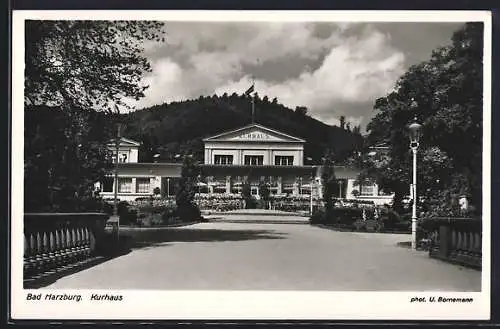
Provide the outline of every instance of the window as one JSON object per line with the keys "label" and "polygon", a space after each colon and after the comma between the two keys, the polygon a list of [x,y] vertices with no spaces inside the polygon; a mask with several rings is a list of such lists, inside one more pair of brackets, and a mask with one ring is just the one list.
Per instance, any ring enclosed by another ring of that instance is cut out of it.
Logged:
{"label": "window", "polygon": [[121,193],[131,193],[132,191],[132,178],[119,178],[118,183],[118,192]]}
{"label": "window", "polygon": [[370,196],[373,195],[374,187],[373,185],[362,185],[361,188],[360,195]]}
{"label": "window", "polygon": [[292,166],[293,164],[294,157],[292,156],[275,156],[275,165],[280,166]]}
{"label": "window", "polygon": [[111,177],[105,177],[102,182],[102,192],[113,192],[114,183],[114,179]]}
{"label": "window", "polygon": [[233,155],[215,155],[214,158],[214,163],[217,165],[232,165],[233,163]]}
{"label": "window", "polygon": [[246,155],[245,158],[245,165],[263,165],[263,160],[264,156],[262,155]]}
{"label": "window", "polygon": [[128,154],[127,153],[123,153],[119,155],[119,162],[122,163],[126,163],[128,158]]}
{"label": "window", "polygon": [[148,178],[137,178],[136,181],[136,192],[139,193],[150,193],[150,179]]}

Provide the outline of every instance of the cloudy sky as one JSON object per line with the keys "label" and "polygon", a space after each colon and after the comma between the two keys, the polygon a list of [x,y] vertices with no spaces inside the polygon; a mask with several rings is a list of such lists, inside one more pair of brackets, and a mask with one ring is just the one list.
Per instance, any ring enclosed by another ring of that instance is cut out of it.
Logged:
{"label": "cloudy sky", "polygon": [[397,78],[411,65],[429,58],[433,49],[448,44],[453,33],[462,23],[322,23],[304,22],[299,23],[279,22],[262,23],[244,22],[172,22],[166,24],[167,38],[164,44],[146,46],[146,56],[151,60],[153,72],[144,79],[150,85],[145,98],[135,105],[138,109],[156,104],[194,98],[204,95],[242,93],[251,85],[251,77],[255,76],[255,88],[260,96],[277,97],[279,102],[291,108],[298,106],[307,106],[310,115],[329,124],[337,124],[339,116],[344,115],[351,123],[366,125],[373,113],[372,107],[375,99],[384,95],[392,89]]}

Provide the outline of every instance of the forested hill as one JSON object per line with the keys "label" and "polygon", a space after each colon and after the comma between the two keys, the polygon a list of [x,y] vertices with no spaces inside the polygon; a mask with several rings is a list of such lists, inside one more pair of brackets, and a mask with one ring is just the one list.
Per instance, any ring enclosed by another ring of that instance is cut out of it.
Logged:
{"label": "forested hill", "polygon": [[[124,133],[126,137],[142,142],[140,153],[140,161],[146,162],[153,161],[153,154],[160,154],[160,161],[173,161],[176,154],[190,153],[201,161],[203,157],[203,138],[246,125],[251,123],[251,101],[249,97],[244,95],[238,95],[234,93],[230,96],[226,95],[220,96],[201,97],[195,100],[189,100],[160,105],[136,111],[125,115],[126,128]],[[358,133],[354,133],[336,126],[330,126],[307,115],[307,109],[303,107],[298,107],[294,110],[279,104],[276,98],[271,101],[266,97],[262,98],[256,97],[255,104],[255,122],[260,124],[306,140],[305,151],[305,164],[320,163],[325,151],[329,149],[333,151],[338,161],[342,161],[356,149],[361,148],[363,137]]]}

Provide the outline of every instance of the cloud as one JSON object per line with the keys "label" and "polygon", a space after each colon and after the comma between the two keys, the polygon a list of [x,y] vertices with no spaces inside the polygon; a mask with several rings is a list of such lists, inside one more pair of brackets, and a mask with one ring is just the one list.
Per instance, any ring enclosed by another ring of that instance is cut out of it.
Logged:
{"label": "cloud", "polygon": [[167,23],[167,43],[157,46],[148,45],[146,55],[152,63],[153,72],[144,79],[151,86],[146,92],[146,97],[135,103],[136,108],[207,95],[238,92],[242,94],[249,86],[254,75],[256,83],[256,90],[260,96],[277,97],[280,102],[292,108],[296,106],[308,106],[310,115],[331,124],[337,124],[339,116],[343,115],[354,124],[366,124],[372,113],[371,109],[376,98],[383,96],[393,87],[395,82],[407,67],[407,54],[402,48],[403,33],[398,33],[399,44],[394,44],[389,27],[380,28],[373,24],[297,23],[261,23],[243,22],[215,23],[193,22]]}
{"label": "cloud", "polygon": [[[260,94],[278,98],[280,102],[290,107],[301,106],[307,106],[312,115],[328,123],[335,124],[339,116],[351,117],[352,121],[361,122],[360,117],[367,112],[366,108],[358,107],[354,104],[362,104],[372,101],[388,92],[393,87],[395,80],[404,72],[404,54],[394,49],[389,45],[387,36],[375,30],[365,32],[361,37],[351,37],[329,47],[329,51],[323,59],[320,66],[316,70],[304,71],[299,76],[288,79],[279,83],[269,82],[265,80],[256,80],[256,87]],[[235,90],[240,90],[250,82],[248,74],[237,81],[230,81],[226,84],[215,89],[218,94]]]}

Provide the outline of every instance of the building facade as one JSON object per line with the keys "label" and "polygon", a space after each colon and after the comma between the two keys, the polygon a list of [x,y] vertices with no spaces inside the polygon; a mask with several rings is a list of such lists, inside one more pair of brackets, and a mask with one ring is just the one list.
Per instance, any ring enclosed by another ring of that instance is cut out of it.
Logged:
{"label": "building facade", "polygon": [[[204,139],[204,162],[200,164],[202,173],[198,180],[198,190],[199,194],[220,195],[239,195],[245,182],[250,185],[251,193],[259,199],[259,186],[263,181],[270,186],[271,195],[282,196],[307,197],[322,198],[321,175],[321,165],[304,165],[304,140],[258,124],[253,124],[222,133]],[[176,182],[180,176],[182,163],[138,163],[138,153],[139,143],[123,138],[120,142],[116,167],[118,174],[118,189],[116,195],[118,199],[130,201],[142,197],[147,197],[159,192],[164,196],[175,196]],[[336,166],[335,173],[339,183],[338,196],[345,199],[356,199],[369,200],[379,204],[390,203],[389,196],[380,196],[376,185],[358,187],[355,182],[359,172],[352,168]],[[114,198],[115,192],[114,177],[109,177],[106,181],[97,185],[103,198]],[[360,188],[359,195],[352,192]]]}

